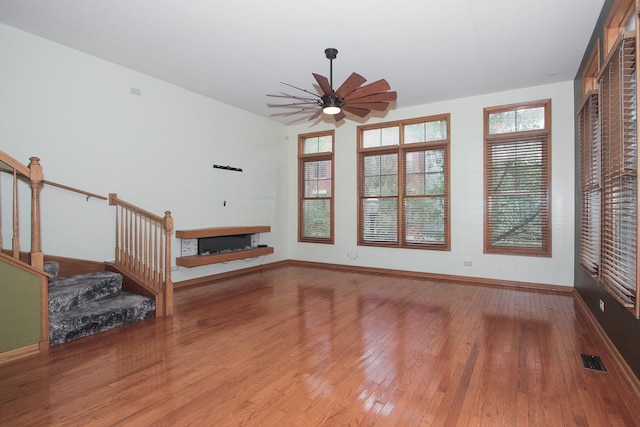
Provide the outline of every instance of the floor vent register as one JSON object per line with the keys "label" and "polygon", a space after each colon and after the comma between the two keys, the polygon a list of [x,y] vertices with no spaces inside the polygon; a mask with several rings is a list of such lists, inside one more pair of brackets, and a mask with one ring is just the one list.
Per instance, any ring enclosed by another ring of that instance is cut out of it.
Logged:
{"label": "floor vent register", "polygon": [[599,356],[580,353],[580,355],[584,368],[596,371],[605,372],[607,371],[600,357]]}

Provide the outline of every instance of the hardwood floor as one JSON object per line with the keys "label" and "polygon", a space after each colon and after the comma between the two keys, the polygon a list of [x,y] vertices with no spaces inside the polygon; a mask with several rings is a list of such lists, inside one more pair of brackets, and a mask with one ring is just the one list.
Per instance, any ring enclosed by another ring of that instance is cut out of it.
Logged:
{"label": "hardwood floor", "polygon": [[[430,282],[426,280],[362,274],[288,266],[176,292],[174,317],[152,319],[54,347],[47,354],[0,365],[0,426],[92,425],[315,426],[379,425],[384,426],[640,426],[640,404],[572,294]],[[578,353],[599,354],[608,371],[604,373],[583,369]]]}

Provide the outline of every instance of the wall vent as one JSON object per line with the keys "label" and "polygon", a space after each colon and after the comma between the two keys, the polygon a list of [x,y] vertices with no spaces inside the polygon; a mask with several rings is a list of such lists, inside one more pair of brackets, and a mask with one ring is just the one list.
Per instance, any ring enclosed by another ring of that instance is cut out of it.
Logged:
{"label": "wall vent", "polygon": [[605,372],[607,371],[600,357],[598,356],[580,353],[580,355],[584,368],[596,371]]}

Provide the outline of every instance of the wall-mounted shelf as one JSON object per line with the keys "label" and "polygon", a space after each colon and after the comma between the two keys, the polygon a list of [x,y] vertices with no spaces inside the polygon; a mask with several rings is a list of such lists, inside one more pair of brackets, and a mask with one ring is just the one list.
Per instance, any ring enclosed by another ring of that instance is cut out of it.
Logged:
{"label": "wall-mounted shelf", "polygon": [[206,255],[198,255],[176,258],[176,265],[187,267],[193,267],[236,260],[240,259],[251,258],[274,253],[274,247],[260,247],[256,248],[225,253],[221,253]]}
{"label": "wall-mounted shelf", "polygon": [[[274,253],[274,247],[259,246],[250,249],[236,250],[228,252],[221,252],[204,255],[195,255],[176,257],[176,266],[193,267],[236,260],[240,259],[251,258]],[[236,226],[234,227],[217,227],[197,229],[179,230],[176,231],[176,237],[183,239],[195,239],[215,237],[254,234],[266,232],[270,232],[271,226]]]}
{"label": "wall-mounted shelf", "polygon": [[232,227],[218,227],[195,229],[177,230],[175,234],[177,238],[186,239],[223,236],[246,234],[254,234],[272,231],[270,226],[234,226]]}

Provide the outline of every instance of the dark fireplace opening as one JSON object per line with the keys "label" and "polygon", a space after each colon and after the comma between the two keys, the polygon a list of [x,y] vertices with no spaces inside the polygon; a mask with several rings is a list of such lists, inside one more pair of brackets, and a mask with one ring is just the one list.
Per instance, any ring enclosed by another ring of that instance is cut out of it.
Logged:
{"label": "dark fireplace opening", "polygon": [[252,247],[252,234],[243,234],[241,235],[220,236],[212,237],[198,238],[198,254],[203,255],[218,253],[239,251],[249,249]]}

